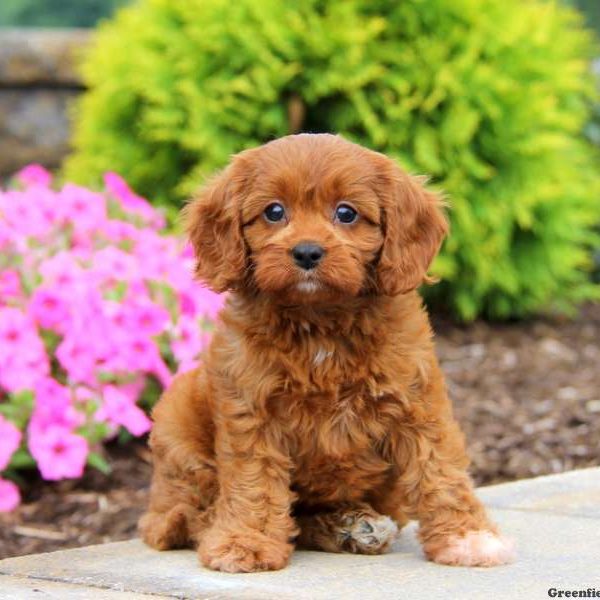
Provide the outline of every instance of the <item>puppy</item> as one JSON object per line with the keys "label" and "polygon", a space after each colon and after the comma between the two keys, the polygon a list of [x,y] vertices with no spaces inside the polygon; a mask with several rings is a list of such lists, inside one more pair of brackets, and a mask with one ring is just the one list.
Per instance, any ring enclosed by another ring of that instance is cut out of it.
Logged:
{"label": "puppy", "polygon": [[448,229],[439,198],[423,187],[423,181],[401,171],[392,160],[335,136],[303,134],[285,137],[235,156],[230,165],[201,191],[185,210],[189,235],[197,256],[197,276],[218,292],[230,291],[212,342],[200,369],[177,377],[155,408],[150,443],[155,461],[149,509],[139,524],[144,541],[158,550],[197,546],[202,565],[229,573],[281,569],[287,565],[294,545],[325,551],[376,554],[386,551],[400,527],[412,518],[420,522],[419,536],[427,559],[449,565],[492,566],[511,561],[512,546],[500,536],[472,491],[462,433],[455,422],[433,346],[431,329],[416,288],[427,279],[426,272]]}

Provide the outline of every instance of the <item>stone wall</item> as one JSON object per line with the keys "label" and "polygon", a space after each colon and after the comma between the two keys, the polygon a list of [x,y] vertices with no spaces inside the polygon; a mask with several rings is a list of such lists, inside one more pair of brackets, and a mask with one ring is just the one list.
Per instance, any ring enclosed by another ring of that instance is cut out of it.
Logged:
{"label": "stone wall", "polygon": [[77,29],[59,30],[21,29],[0,29],[0,177],[8,175],[30,162],[38,162],[48,167],[57,167],[68,150],[69,130],[69,105],[83,88],[75,70],[82,51],[89,42],[90,31]]}

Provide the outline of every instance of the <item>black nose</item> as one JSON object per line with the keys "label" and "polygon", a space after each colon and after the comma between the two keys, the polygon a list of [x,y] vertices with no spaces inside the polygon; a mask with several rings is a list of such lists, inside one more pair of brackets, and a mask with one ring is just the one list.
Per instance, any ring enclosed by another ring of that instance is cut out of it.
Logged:
{"label": "black nose", "polygon": [[306,270],[310,270],[315,268],[323,257],[325,253],[324,249],[320,246],[316,244],[308,242],[304,242],[299,244],[292,249],[292,254],[297,265]]}

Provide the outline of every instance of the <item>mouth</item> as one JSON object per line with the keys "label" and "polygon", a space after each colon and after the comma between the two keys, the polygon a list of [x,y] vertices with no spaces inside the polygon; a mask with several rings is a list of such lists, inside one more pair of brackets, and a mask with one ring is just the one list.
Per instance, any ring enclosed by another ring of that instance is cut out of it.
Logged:
{"label": "mouth", "polygon": [[297,283],[296,288],[300,291],[306,293],[314,293],[322,287],[320,283],[311,278],[312,279],[306,279]]}
{"label": "mouth", "polygon": [[313,294],[319,290],[322,289],[323,285],[315,271],[305,271],[301,273],[300,279],[295,286],[298,291],[309,294]]}

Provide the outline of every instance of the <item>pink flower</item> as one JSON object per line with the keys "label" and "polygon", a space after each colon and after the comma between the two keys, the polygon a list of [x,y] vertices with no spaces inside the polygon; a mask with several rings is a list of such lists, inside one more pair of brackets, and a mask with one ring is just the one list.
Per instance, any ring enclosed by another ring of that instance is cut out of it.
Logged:
{"label": "pink flower", "polygon": [[147,336],[132,330],[124,329],[123,331],[114,333],[113,346],[113,352],[107,355],[106,359],[102,364],[102,370],[112,373],[130,373],[141,372],[154,374],[164,386],[169,384],[172,377],[168,368],[161,357],[159,349],[155,342]]}
{"label": "pink flower", "polygon": [[96,354],[91,344],[95,341],[91,335],[87,340],[83,334],[84,330],[80,330],[79,334],[71,332],[67,333],[64,338],[57,348],[55,355],[61,365],[67,372],[71,381],[89,384],[93,384],[96,380],[95,376]]}
{"label": "pink flower", "polygon": [[184,360],[178,364],[177,375],[183,374],[187,372],[191,371],[197,368],[200,364],[200,362],[196,360]]}
{"label": "pink flower", "polygon": [[13,454],[20,444],[21,440],[21,432],[9,421],[0,414],[0,471],[4,470],[8,465]]}
{"label": "pink flower", "polygon": [[98,277],[100,281],[126,281],[135,276],[139,268],[139,265],[133,256],[113,246],[108,246],[95,253],[93,260],[93,264],[94,272]]}
{"label": "pink flower", "polygon": [[0,303],[4,303],[9,299],[19,297],[22,293],[21,281],[18,271],[10,269],[8,270],[0,271]]}
{"label": "pink flower", "polygon": [[64,332],[68,325],[70,315],[68,306],[64,298],[56,288],[40,287],[33,292],[29,307],[29,313],[36,322],[43,328],[57,331],[58,332]]}
{"label": "pink flower", "polygon": [[157,211],[143,198],[134,193],[129,187],[122,177],[113,172],[107,172],[104,177],[105,186],[109,194],[119,201],[123,210],[138,215],[149,225],[159,228],[164,227],[164,217]]}
{"label": "pink flower", "polygon": [[35,327],[31,320],[18,308],[6,307],[0,307],[0,357],[8,357],[24,351],[31,355],[31,349],[29,344],[37,334]]}
{"label": "pink flower", "polygon": [[140,302],[144,302],[148,301],[149,297],[149,290],[143,278],[139,276],[131,279],[129,283],[127,295],[125,301]]}
{"label": "pink flower", "polygon": [[10,391],[18,391],[32,387],[36,380],[48,373],[49,365],[44,346],[31,319],[17,308],[7,307],[0,307],[0,386]]}
{"label": "pink flower", "polygon": [[38,186],[45,187],[49,186],[52,181],[52,174],[42,166],[38,164],[30,164],[19,171],[16,176],[17,180],[25,186]]}
{"label": "pink flower", "polygon": [[39,266],[39,270],[43,278],[44,283],[58,287],[63,293],[70,293],[80,287],[85,283],[84,271],[72,253],[64,251],[59,251],[53,256],[43,261]]}
{"label": "pink flower", "polygon": [[104,387],[102,406],[95,417],[100,420],[107,420],[117,426],[123,426],[134,435],[139,436],[150,430],[151,426],[151,422],[145,414],[135,403],[127,393],[115,386],[109,385]]}
{"label": "pink flower", "polygon": [[137,379],[128,383],[121,384],[119,388],[121,392],[127,395],[131,402],[137,404],[139,398],[144,389],[145,385],[145,378],[141,374]]}
{"label": "pink flower", "polygon": [[[136,403],[151,377],[167,387],[173,378],[168,362],[174,353],[180,370],[194,368],[210,337],[209,322],[216,318],[224,299],[194,282],[194,250],[174,236],[163,234],[164,217],[114,173],[106,174],[106,192],[100,194],[69,183],[58,192],[50,187],[51,175],[37,164],[24,169],[17,177],[21,187],[0,192],[0,402],[11,404],[18,400],[12,393],[26,390],[34,394],[34,406],[27,425],[29,447],[44,477],[51,480],[81,475],[89,449],[82,433],[94,418],[115,428],[124,427],[137,436],[149,431],[151,421]],[[4,418],[0,419],[0,472],[10,463],[12,454],[22,441],[19,430]],[[19,503],[18,489],[9,481],[0,480],[5,497],[0,498],[0,511]]]}
{"label": "pink flower", "polygon": [[29,431],[29,440],[28,444],[30,452],[37,462],[38,466],[43,478],[47,480],[55,480],[82,477],[89,450],[88,442],[82,437],[74,433],[64,426],[54,425],[43,430],[35,429]]}
{"label": "pink flower", "polygon": [[15,509],[20,503],[21,499],[18,487],[13,483],[4,479],[0,478],[0,512],[9,512]]}
{"label": "pink flower", "polygon": [[157,377],[163,388],[167,388],[171,383],[173,379],[173,375],[164,361],[159,357],[150,372]]}
{"label": "pink flower", "polygon": [[223,307],[226,295],[216,293],[204,286],[190,281],[189,284],[176,286],[179,290],[179,301],[181,310],[184,315],[192,316],[201,315],[211,320],[215,320]]}
{"label": "pink flower", "polygon": [[59,200],[62,204],[64,213],[68,220],[78,232],[89,232],[98,229],[104,222],[106,218],[106,204],[104,196],[100,194],[92,192],[84,188],[71,184],[66,184],[61,191]]}
{"label": "pink flower", "polygon": [[81,405],[85,405],[96,400],[96,396],[95,392],[91,389],[83,385],[79,385],[74,388],[72,388],[75,402]]}
{"label": "pink flower", "polygon": [[102,225],[102,233],[111,241],[115,243],[120,243],[124,241],[135,241],[138,234],[138,229],[132,224],[122,221],[109,219]]}
{"label": "pink flower", "polygon": [[[13,245],[16,241],[17,236],[13,228],[8,225],[4,220],[0,219],[0,249],[4,249],[2,250],[6,253],[8,249],[11,250]],[[0,217],[2,213],[2,194],[0,191]]]}
{"label": "pink flower", "polygon": [[7,363],[0,374],[0,386],[10,393],[16,393],[30,389],[40,377],[48,375],[50,369],[47,368],[25,365],[18,363],[14,365]]}
{"label": "pink flower", "polygon": [[140,264],[143,264],[145,277],[151,279],[157,279],[161,280],[170,279],[175,269],[182,268],[179,262],[177,249],[177,245],[174,239],[167,238],[150,229],[141,229],[138,234],[133,251]]}
{"label": "pink flower", "polygon": [[[2,199],[2,208],[3,216],[8,226],[14,230],[18,235],[26,237],[31,237],[39,239],[46,239],[53,228],[53,223],[49,221],[44,213],[40,208],[40,202],[32,202],[28,194],[10,190],[4,193]],[[38,193],[42,196],[48,193],[41,189]]]}
{"label": "pink flower", "polygon": [[147,372],[152,371],[156,364],[160,359],[160,354],[158,348],[154,342],[147,337],[132,331],[130,336],[124,340],[122,350],[128,366],[128,370],[136,371],[138,370]]}
{"label": "pink flower", "polygon": [[35,407],[30,422],[30,433],[33,429],[37,432],[52,426],[60,425],[70,430],[82,424],[84,419],[83,416],[77,413],[72,403],[70,390],[49,377],[38,380],[35,385]]}
{"label": "pink flower", "polygon": [[188,317],[194,317],[197,311],[196,302],[192,294],[187,290],[183,290],[178,293],[179,305],[182,315]]}
{"label": "pink flower", "polygon": [[18,355],[4,361],[0,366],[0,387],[10,392],[18,392],[31,389],[39,379],[48,375],[50,371],[50,366],[46,356],[38,358],[40,359],[27,361]]}
{"label": "pink flower", "polygon": [[65,222],[65,207],[61,204],[57,193],[51,190],[47,190],[43,189],[36,192],[36,196],[38,207],[44,221],[48,225],[63,226]]}
{"label": "pink flower", "polygon": [[144,335],[152,336],[163,332],[170,320],[170,316],[167,310],[147,299],[140,301],[127,301],[121,306],[122,314],[122,323],[129,331],[138,332]]}
{"label": "pink flower", "polygon": [[189,261],[185,261],[177,256],[170,258],[168,264],[162,266],[162,272],[160,279],[166,282],[176,290],[180,291],[187,290],[197,285],[194,279],[194,263]]}
{"label": "pink flower", "polygon": [[173,331],[175,338],[171,343],[171,348],[176,359],[180,362],[194,360],[203,349],[206,341],[201,334],[201,330],[196,319],[185,318],[181,317]]}
{"label": "pink flower", "polygon": [[202,285],[196,285],[194,292],[194,297],[196,301],[197,311],[200,314],[211,320],[215,320],[224,305],[225,295],[215,293],[213,291]]}

